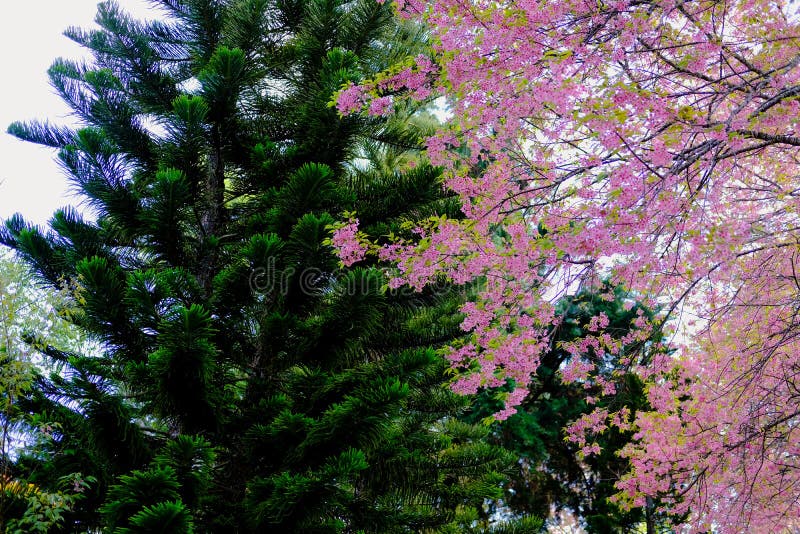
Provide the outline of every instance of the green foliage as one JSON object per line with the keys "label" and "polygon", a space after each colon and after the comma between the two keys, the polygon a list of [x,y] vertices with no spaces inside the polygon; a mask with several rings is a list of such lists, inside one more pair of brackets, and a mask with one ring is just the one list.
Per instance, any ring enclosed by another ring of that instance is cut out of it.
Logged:
{"label": "green foliage", "polygon": [[4,516],[10,517],[5,526],[5,532],[16,534],[37,533],[44,533],[51,532],[63,525],[65,517],[80,497],[80,494],[67,491],[46,492],[32,484],[26,484],[18,480],[3,483],[0,489],[4,495]]}
{"label": "green foliage", "polygon": [[178,491],[180,487],[176,479],[175,471],[170,467],[163,467],[159,466],[145,471],[134,471],[129,475],[122,475],[119,479],[119,483],[111,486],[108,492],[108,502],[99,510],[104,516],[107,524],[113,529],[126,524],[134,515],[147,508],[165,501],[177,501],[179,497]]}
{"label": "green foliage", "polygon": [[175,474],[175,478],[178,483],[181,501],[194,508],[198,506],[205,495],[211,482],[212,470],[215,464],[216,454],[209,442],[202,437],[197,436],[179,435],[164,446],[154,458],[154,464],[171,468]]}
{"label": "green foliage", "polygon": [[144,533],[185,534],[193,532],[192,517],[180,501],[174,502],[161,502],[155,505],[145,507],[130,518],[130,527],[116,529],[115,531],[121,534]]}
{"label": "green foliage", "polygon": [[109,488],[105,504],[98,510],[104,517],[105,523],[114,532],[124,533],[147,532],[181,533],[192,532],[194,520],[191,510],[199,510],[211,482],[215,453],[209,442],[202,437],[181,435],[165,444],[155,456],[147,470],[135,470],[129,475],[120,476],[118,482]]}

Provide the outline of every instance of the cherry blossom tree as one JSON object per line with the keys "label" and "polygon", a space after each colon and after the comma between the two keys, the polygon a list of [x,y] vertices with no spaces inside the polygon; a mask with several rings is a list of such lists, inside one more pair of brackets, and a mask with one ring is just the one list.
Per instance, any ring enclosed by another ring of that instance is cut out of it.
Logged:
{"label": "cherry blossom tree", "polygon": [[[626,413],[597,412],[574,423],[567,436],[596,453],[591,436],[610,425],[635,425],[639,443],[626,451],[635,468],[620,484],[620,501],[636,507],[657,496],[671,514],[688,514],[687,531],[765,531],[800,527],[800,181],[800,23],[795,2],[762,0],[396,0],[400,13],[429,23],[436,45],[431,57],[416,57],[368,84],[344,88],[337,103],[341,112],[389,113],[405,99],[446,98],[451,118],[427,144],[430,161],[445,168],[445,186],[460,197],[464,218],[417,222],[412,234],[368,246],[354,215],[336,238],[348,263],[372,253],[396,265],[394,284],[421,287],[442,276],[459,283],[481,280],[479,296],[464,307],[464,329],[473,332],[469,342],[451,347],[449,358],[461,373],[453,388],[466,394],[513,379],[518,385],[497,417],[506,418],[522,400],[542,354],[553,343],[547,333],[560,321],[552,304],[563,295],[610,280],[664,310],[659,321],[674,328],[676,352],[661,351],[646,368],[635,353],[622,357],[648,380],[652,412],[630,421]],[[615,340],[601,335],[605,318],[600,314],[586,336],[565,348],[577,355],[588,351],[617,353],[648,338],[650,324],[640,316],[629,339]],[[597,374],[579,358],[560,370],[564,381],[591,383]]]}

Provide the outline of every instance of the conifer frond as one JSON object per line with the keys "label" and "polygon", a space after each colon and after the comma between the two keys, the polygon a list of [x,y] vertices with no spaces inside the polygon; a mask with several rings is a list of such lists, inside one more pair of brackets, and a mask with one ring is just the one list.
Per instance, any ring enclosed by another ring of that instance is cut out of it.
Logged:
{"label": "conifer frond", "polygon": [[16,137],[22,140],[39,144],[53,148],[61,148],[73,142],[75,135],[75,130],[65,126],[52,124],[46,121],[42,122],[38,121],[21,122],[17,121],[8,126],[7,133]]}

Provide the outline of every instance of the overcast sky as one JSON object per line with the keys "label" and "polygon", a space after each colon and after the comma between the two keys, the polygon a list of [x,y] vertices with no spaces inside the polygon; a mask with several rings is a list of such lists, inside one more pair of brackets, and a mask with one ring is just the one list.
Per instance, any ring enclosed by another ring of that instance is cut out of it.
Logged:
{"label": "overcast sky", "polygon": [[[0,71],[2,78],[0,85],[0,179],[0,220],[4,220],[17,211],[36,224],[44,224],[56,209],[67,204],[78,205],[78,199],[70,194],[70,186],[55,160],[55,150],[19,141],[5,133],[7,126],[15,120],[46,119],[57,122],[70,122],[69,110],[50,86],[46,72],[56,57],[79,58],[86,55],[81,48],[62,35],[63,30],[71,26],[92,27],[98,0],[25,0],[4,2],[0,12]],[[118,0],[119,4],[132,13],[142,17],[149,13],[146,0]]]}

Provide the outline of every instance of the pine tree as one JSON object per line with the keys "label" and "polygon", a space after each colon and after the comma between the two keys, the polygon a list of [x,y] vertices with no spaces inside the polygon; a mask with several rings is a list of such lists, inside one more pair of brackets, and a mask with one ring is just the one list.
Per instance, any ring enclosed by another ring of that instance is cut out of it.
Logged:
{"label": "pine tree", "polygon": [[[29,226],[20,215],[8,220],[0,240],[17,250],[49,287],[71,288],[75,308],[68,316],[104,347],[101,356],[45,349],[62,370],[36,381],[27,409],[59,425],[60,434],[49,449],[24,459],[30,478],[44,485],[64,473],[81,472],[96,481],[68,519],[67,531],[103,527],[118,532],[242,532],[464,532],[487,522],[481,511],[485,499],[498,497],[510,454],[485,442],[487,430],[457,420],[467,401],[446,389],[445,365],[434,349],[458,335],[460,293],[446,287],[417,294],[387,291],[381,266],[372,260],[344,270],[328,241],[335,221],[355,208],[370,233],[408,232],[407,221],[434,214],[458,215],[458,204],[442,195],[436,170],[423,164],[409,170],[368,164],[374,154],[395,155],[419,148],[424,120],[411,108],[392,120],[341,116],[328,104],[342,84],[360,80],[421,50],[425,29],[395,20],[391,7],[371,0],[158,0],[164,19],[146,22],[132,20],[113,2],[100,3],[96,31],[68,30],[67,35],[94,53],[90,64],[58,59],[49,72],[52,83],[82,123],[76,129],[37,122],[15,123],[8,130],[20,138],[56,148],[69,177],[85,195],[96,221],[65,208],[54,215],[49,230]],[[529,519],[508,531],[535,531],[538,522]]]}

